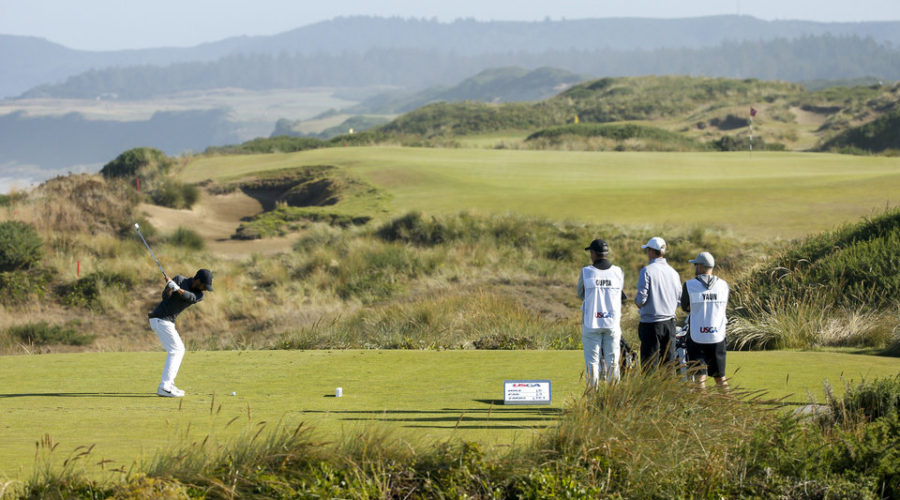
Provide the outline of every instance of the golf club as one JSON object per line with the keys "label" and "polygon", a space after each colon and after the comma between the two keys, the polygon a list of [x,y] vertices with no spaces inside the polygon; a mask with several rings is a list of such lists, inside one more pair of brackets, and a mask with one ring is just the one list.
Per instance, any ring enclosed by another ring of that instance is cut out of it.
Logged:
{"label": "golf club", "polygon": [[146,247],[151,256],[159,268],[163,275],[167,283],[169,279],[166,273],[161,265],[159,261],[155,256],[151,248],[142,234],[139,227],[138,223],[135,223],[134,226],[135,230]]}

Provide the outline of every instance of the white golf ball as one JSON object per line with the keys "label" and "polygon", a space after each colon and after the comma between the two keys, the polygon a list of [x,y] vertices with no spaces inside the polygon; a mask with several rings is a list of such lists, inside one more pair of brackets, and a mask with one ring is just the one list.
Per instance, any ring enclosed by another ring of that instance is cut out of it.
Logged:
{"label": "white golf ball", "polygon": [[236,396],[236,392],[232,391],[231,394],[232,396]]}

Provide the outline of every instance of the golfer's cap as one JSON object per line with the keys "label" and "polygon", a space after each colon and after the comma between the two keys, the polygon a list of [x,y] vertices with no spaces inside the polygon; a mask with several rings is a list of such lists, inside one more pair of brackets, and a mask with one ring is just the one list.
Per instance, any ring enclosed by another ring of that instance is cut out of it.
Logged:
{"label": "golfer's cap", "polygon": [[661,251],[666,249],[666,242],[660,237],[651,237],[647,243],[641,246],[642,249],[651,248],[656,250]]}
{"label": "golfer's cap", "polygon": [[597,253],[602,254],[609,253],[609,247],[605,240],[597,238],[593,240],[588,247],[585,248],[585,250],[595,250]]}
{"label": "golfer's cap", "polygon": [[213,281],[213,276],[210,270],[206,269],[199,269],[194,278],[200,280],[205,286],[207,291],[213,291],[212,283]]}
{"label": "golfer's cap", "polygon": [[715,262],[714,258],[711,253],[705,251],[698,254],[696,258],[689,260],[689,263],[702,265],[706,267],[711,268],[715,267]]}

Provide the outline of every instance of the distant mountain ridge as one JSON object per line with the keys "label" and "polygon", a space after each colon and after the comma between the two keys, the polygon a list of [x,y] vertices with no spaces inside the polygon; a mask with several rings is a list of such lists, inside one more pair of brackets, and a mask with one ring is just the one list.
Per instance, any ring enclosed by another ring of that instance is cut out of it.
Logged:
{"label": "distant mountain ridge", "polygon": [[313,24],[271,36],[235,37],[187,48],[157,48],[125,51],[95,52],[72,50],[40,38],[0,35],[0,67],[4,70],[0,83],[0,97],[18,95],[36,85],[57,83],[72,75],[115,66],[167,65],[183,62],[207,62],[238,54],[361,54],[373,49],[416,49],[471,57],[504,53],[533,54],[551,51],[594,50],[642,50],[713,47],[725,42],[770,40],[781,38],[789,40],[807,36],[853,36],[872,40],[878,44],[900,46],[900,22],[823,23],[806,21],[765,21],[746,16],[713,16],[679,19],[617,18],[528,22],[459,20],[449,23],[418,19],[360,17],[344,17]]}
{"label": "distant mountain ridge", "polygon": [[63,84],[35,86],[21,96],[29,98],[117,99],[138,100],[186,92],[227,88],[238,88],[255,91],[308,87],[355,88],[388,86],[409,91],[457,84],[464,77],[493,68],[516,66],[531,70],[544,66],[588,76],[690,75],[735,78],[752,78],[795,82],[860,79],[900,81],[900,51],[868,39],[823,35],[787,40],[724,42],[717,47],[620,51],[614,50],[563,50],[538,53],[502,53],[466,56],[429,49],[374,49],[362,54],[236,54],[211,62],[189,62],[164,66],[132,66],[93,70],[70,77]]}

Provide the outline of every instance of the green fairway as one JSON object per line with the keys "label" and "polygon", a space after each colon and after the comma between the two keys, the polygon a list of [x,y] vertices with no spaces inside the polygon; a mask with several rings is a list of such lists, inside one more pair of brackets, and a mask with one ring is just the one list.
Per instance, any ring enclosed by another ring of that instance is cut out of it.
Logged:
{"label": "green fairway", "polygon": [[[581,351],[346,351],[246,351],[192,352],[187,355],[177,383],[189,393],[184,399],[163,399],[154,395],[164,353],[92,353],[2,357],[0,373],[5,389],[0,396],[0,477],[27,479],[34,465],[35,445],[46,433],[58,446],[51,456],[59,464],[79,446],[96,445],[84,465],[90,474],[100,474],[100,461],[107,470],[145,460],[159,451],[208,436],[223,439],[266,422],[269,427],[281,422],[292,427],[306,421],[326,441],[350,436],[371,425],[384,425],[414,444],[458,438],[501,447],[529,443],[535,432],[553,427],[568,399],[580,395],[583,364]],[[807,391],[823,401],[823,380],[828,379],[838,393],[843,393],[843,382],[894,375],[900,371],[899,359],[838,353],[780,352],[729,353],[728,372],[735,386],[755,390],[799,404],[808,402]],[[502,383],[509,379],[551,379],[554,400],[550,406],[502,406]],[[342,387],[344,397],[334,398],[335,388]]]}
{"label": "green fairway", "polygon": [[[551,219],[598,223],[683,226],[716,225],[753,238],[795,237],[854,221],[900,202],[900,158],[801,153],[668,153],[588,152],[363,147],[322,149],[290,154],[244,155],[199,158],[191,162],[180,174],[185,182],[234,178],[267,170],[308,165],[336,165],[378,187],[388,194],[387,210],[391,215],[417,209],[428,213],[456,213],[464,210],[487,213],[516,213]],[[338,205],[348,212],[374,213],[376,205],[364,200],[354,200]]]}

